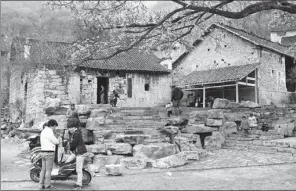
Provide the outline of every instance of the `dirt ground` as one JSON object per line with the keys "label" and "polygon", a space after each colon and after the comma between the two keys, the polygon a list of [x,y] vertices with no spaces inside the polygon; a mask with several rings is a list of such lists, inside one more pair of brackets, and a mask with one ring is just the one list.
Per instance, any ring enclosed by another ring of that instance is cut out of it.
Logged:
{"label": "dirt ground", "polygon": [[[260,166],[237,167],[233,167],[221,169],[207,169],[185,170],[173,171],[172,169],[168,169],[157,172],[146,172],[136,173],[132,175],[128,174],[124,174],[123,176],[115,177],[102,175],[94,177],[90,185],[83,189],[106,190],[177,190],[216,189],[229,189],[233,190],[237,189],[246,190],[296,190],[296,163],[283,163],[281,164],[268,164]],[[1,190],[33,190],[38,188],[38,184],[30,181],[29,174],[30,165],[19,161],[21,160],[16,156],[20,153],[21,148],[6,142],[1,142]],[[68,181],[56,181],[53,185],[59,190],[67,190],[71,188],[75,180],[70,180]],[[204,163],[207,161],[201,161]]]}

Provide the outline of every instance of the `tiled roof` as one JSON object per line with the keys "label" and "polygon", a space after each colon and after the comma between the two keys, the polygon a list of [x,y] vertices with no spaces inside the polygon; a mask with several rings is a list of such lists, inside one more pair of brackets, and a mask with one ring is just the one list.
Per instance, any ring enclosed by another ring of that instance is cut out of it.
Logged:
{"label": "tiled roof", "polygon": [[246,76],[257,68],[259,64],[257,63],[255,64],[250,64],[237,66],[233,66],[214,69],[201,71],[196,71],[191,73],[182,80],[179,85],[198,85],[216,83],[227,82],[239,80],[243,79]]}
{"label": "tiled roof", "polygon": [[[122,70],[129,71],[156,72],[160,72],[169,73],[169,70],[164,67],[160,64],[161,60],[156,57],[156,55],[147,53],[139,50],[135,48],[127,52],[119,54],[108,60],[90,60],[79,64],[79,66],[99,69],[106,70],[114,70],[118,71]],[[44,54],[45,50],[51,48],[49,47],[61,48],[61,50],[70,49],[72,45],[71,43],[53,42],[46,42],[46,48],[42,49],[39,40],[29,39],[29,44],[31,45],[30,56],[36,59],[40,58],[39,54]],[[26,44],[26,39],[22,38],[15,38],[13,42],[12,49],[12,55],[11,53],[12,58],[17,54],[23,54],[24,48],[25,42]],[[50,59],[57,59],[64,55],[59,54],[60,55],[49,55],[49,57],[56,57]],[[62,54],[65,52],[62,50]],[[48,63],[53,63],[52,61]]]}
{"label": "tiled roof", "polygon": [[80,64],[80,66],[105,70],[119,70],[132,71],[153,72],[169,72],[168,69],[167,69],[160,64],[161,60],[153,54],[151,54],[141,51],[137,49],[132,49],[127,52],[120,54],[117,55],[108,60],[93,60],[85,61],[84,63]]}
{"label": "tiled roof", "polygon": [[222,28],[252,43],[256,45],[261,46],[279,53],[292,57],[296,57],[296,53],[291,51],[289,48],[278,43],[273,42],[269,40],[259,37],[254,34],[251,34],[245,31],[228,26],[221,24],[214,24],[209,28],[213,27],[217,27]]}
{"label": "tiled roof", "polygon": [[281,41],[281,45],[282,44],[286,46],[291,46],[295,44],[296,44],[296,35],[294,36],[286,37],[282,37]]}

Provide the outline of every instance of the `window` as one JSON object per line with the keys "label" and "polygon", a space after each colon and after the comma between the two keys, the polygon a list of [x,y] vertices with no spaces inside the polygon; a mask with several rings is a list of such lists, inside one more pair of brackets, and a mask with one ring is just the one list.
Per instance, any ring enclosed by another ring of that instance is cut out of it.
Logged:
{"label": "window", "polygon": [[272,68],[271,72],[271,76],[274,77],[275,77],[276,73],[276,70],[273,70]]}
{"label": "window", "polygon": [[279,63],[282,64],[283,64],[283,55],[280,55],[279,58]]}
{"label": "window", "polygon": [[150,87],[150,86],[151,85],[146,83],[145,86],[145,91],[149,91]]}

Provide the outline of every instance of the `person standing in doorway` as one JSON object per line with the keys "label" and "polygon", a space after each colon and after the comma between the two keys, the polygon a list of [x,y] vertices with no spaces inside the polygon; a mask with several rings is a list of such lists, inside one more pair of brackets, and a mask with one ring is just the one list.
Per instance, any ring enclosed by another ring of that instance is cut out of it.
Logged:
{"label": "person standing in doorway", "polygon": [[42,164],[42,168],[40,174],[39,185],[39,189],[48,189],[52,188],[51,183],[51,175],[53,167],[54,162],[55,152],[56,145],[59,145],[59,141],[55,136],[53,132],[53,129],[58,126],[58,124],[56,120],[51,119],[44,125],[44,129],[42,131],[40,135],[41,149]]}
{"label": "person standing in doorway", "polygon": [[175,107],[175,114],[177,115],[181,114],[182,110],[181,112],[180,105],[181,99],[182,99],[184,94],[183,93],[181,89],[177,87],[173,86],[172,87],[172,94],[171,101],[173,104],[174,109]]}
{"label": "person standing in doorway", "polygon": [[103,85],[101,85],[100,98],[101,104],[105,104],[105,98],[104,100],[105,96],[105,92],[104,91],[105,89]]}

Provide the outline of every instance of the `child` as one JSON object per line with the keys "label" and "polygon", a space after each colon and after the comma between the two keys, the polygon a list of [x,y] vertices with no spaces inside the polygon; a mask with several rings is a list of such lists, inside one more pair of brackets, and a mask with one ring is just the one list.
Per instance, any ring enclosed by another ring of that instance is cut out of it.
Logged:
{"label": "child", "polygon": [[241,125],[241,129],[243,129],[244,136],[246,136],[250,133],[248,131],[250,127],[248,120],[247,121],[246,116],[243,116],[242,119]]}
{"label": "child", "polygon": [[269,128],[266,122],[264,122],[261,128],[262,131],[264,132],[268,132]]}
{"label": "child", "polygon": [[248,118],[251,130],[258,128],[257,127],[257,120],[255,116],[251,113],[249,118]]}
{"label": "child", "polygon": [[170,117],[172,114],[172,103],[168,103],[166,106],[166,109],[168,113],[168,117]]}

